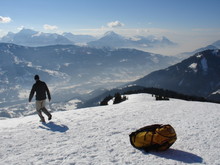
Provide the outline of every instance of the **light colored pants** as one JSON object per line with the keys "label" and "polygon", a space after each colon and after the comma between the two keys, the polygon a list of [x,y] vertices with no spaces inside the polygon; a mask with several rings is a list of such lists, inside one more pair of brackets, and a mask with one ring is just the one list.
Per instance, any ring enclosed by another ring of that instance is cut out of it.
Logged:
{"label": "light colored pants", "polygon": [[42,100],[40,101],[36,100],[36,110],[38,111],[43,108],[44,108],[46,104],[46,100]]}
{"label": "light colored pants", "polygon": [[41,121],[45,121],[44,116],[43,118],[42,112],[44,112],[48,117],[51,116],[51,115],[45,107],[46,103],[46,100],[42,100],[40,101],[36,100],[36,109],[39,116],[41,120]]}

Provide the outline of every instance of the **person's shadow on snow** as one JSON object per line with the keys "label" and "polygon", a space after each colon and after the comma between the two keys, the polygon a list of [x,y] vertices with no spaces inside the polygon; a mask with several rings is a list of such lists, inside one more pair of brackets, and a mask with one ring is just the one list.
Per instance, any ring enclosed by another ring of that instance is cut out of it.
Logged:
{"label": "person's shadow on snow", "polygon": [[188,152],[175,149],[168,149],[167,151],[157,152],[143,152],[146,154],[150,154],[160,157],[168,159],[170,159],[178,161],[185,163],[201,163],[203,162],[203,158],[192,153],[190,153]]}
{"label": "person's shadow on snow", "polygon": [[39,126],[40,128],[55,132],[66,132],[69,128],[65,125],[62,124],[62,125],[55,124],[54,122],[51,122],[47,123],[43,123],[42,122],[43,126]]}

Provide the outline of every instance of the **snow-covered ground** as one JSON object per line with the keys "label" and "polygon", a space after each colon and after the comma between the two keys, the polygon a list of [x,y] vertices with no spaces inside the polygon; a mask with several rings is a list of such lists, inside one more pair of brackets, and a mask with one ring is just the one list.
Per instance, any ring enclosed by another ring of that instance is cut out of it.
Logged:
{"label": "snow-covered ground", "polygon": [[[84,165],[146,165],[150,164],[161,165],[186,164],[201,164],[216,165],[220,164],[220,104],[205,103],[199,102],[190,102],[172,99],[169,101],[156,101],[151,95],[145,94],[128,95],[128,100],[120,104],[59,112],[54,112],[52,121],[45,124],[41,124],[37,115],[4,120],[0,120],[0,165],[25,164],[37,164],[41,165],[46,164],[69,165],[67,164]],[[154,124],[171,124],[177,132],[177,140],[169,150],[162,152],[151,152],[147,153],[136,149],[132,147],[129,141],[129,134],[143,126]]]}

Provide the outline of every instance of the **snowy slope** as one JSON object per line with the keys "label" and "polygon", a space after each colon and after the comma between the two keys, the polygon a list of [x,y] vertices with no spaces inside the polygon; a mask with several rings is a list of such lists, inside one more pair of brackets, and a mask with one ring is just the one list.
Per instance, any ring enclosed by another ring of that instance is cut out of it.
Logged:
{"label": "snowy slope", "polygon": [[[140,86],[149,87],[153,87],[166,89],[180,93],[193,96],[197,96],[206,98],[214,92],[220,89],[220,53],[220,49],[213,50],[207,50],[197,53],[189,58],[186,59],[181,62],[171,66],[165,69],[159,70],[152,72],[144,77],[132,83]],[[218,98],[214,98],[214,100],[219,101]]]}
{"label": "snowy slope", "polygon": [[[107,106],[89,108],[62,112],[57,112],[53,113],[53,120],[45,125],[40,123],[37,115],[28,116],[28,117],[0,120],[0,164],[61,164],[65,165],[69,164],[84,165],[123,165],[127,164],[136,165],[157,164],[155,165],[174,164],[203,164],[216,165],[220,163],[220,129],[220,105],[218,104],[195,102],[190,102],[172,99],[169,101],[157,101],[150,95],[144,94],[128,95],[128,100],[120,104]],[[152,152],[148,153],[137,150],[130,145],[129,138],[129,134],[137,129],[146,125],[155,124],[155,123],[170,124],[175,128],[177,135],[177,140],[169,150],[164,152]]]}

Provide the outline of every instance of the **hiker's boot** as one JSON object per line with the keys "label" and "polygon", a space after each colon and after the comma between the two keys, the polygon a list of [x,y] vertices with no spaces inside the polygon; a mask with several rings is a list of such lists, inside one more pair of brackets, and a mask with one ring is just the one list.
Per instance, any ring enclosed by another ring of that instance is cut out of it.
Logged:
{"label": "hiker's boot", "polygon": [[40,122],[45,123],[45,119],[41,119]]}
{"label": "hiker's boot", "polygon": [[51,114],[48,116],[48,120],[51,120],[52,119],[52,115]]}

